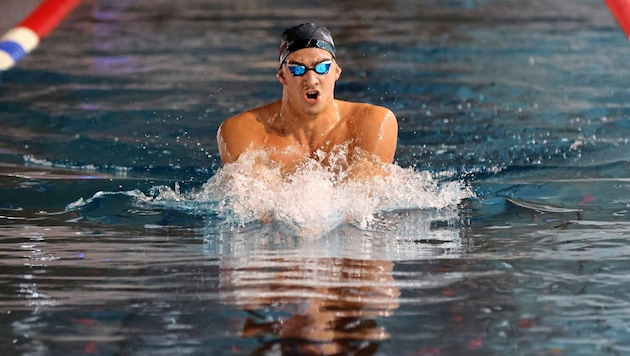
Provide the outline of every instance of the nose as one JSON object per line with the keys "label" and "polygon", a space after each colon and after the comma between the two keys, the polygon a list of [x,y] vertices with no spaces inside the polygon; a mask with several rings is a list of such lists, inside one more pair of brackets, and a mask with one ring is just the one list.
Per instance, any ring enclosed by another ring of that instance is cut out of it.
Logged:
{"label": "nose", "polygon": [[308,70],[302,77],[303,79],[303,83],[306,84],[314,84],[318,82],[319,80],[319,76],[316,72],[312,70]]}

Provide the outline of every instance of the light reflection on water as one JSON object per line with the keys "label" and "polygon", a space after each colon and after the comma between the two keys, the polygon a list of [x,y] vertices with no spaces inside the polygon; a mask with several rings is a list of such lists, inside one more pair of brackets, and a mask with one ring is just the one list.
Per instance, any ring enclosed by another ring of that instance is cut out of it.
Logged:
{"label": "light reflection on water", "polygon": [[[282,1],[130,1],[88,1],[14,70],[0,74],[0,328],[0,354],[247,354],[282,348],[317,353],[359,350],[365,354],[622,354],[629,351],[628,213],[630,206],[628,175],[630,125],[627,78],[630,73],[627,42],[600,0],[530,1],[526,6],[502,0],[319,2],[298,5]],[[342,99],[380,103],[395,110],[401,124],[397,160],[401,166],[430,171],[439,183],[463,180],[477,195],[452,209],[394,209],[376,217],[390,223],[363,229],[343,222],[316,240],[301,239],[274,223],[228,227],[212,201],[184,198],[201,190],[219,168],[214,137],[219,122],[234,113],[277,98],[280,86],[274,79],[277,38],[284,28],[304,20],[305,15],[330,27],[340,48],[339,59],[344,72],[336,91]],[[77,210],[64,208],[83,199]]]}

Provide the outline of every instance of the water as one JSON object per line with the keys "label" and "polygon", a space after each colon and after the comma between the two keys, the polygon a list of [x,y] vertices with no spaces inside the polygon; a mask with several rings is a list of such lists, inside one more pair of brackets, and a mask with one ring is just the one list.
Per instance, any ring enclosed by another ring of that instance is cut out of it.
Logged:
{"label": "water", "polygon": [[[600,0],[514,2],[498,0],[315,2],[177,1],[86,1],[18,67],[0,75],[0,346],[1,354],[326,354],[431,355],[486,354],[561,355],[624,354],[630,352],[630,244],[630,179],[630,128],[628,42]],[[336,37],[343,74],[336,91],[339,98],[385,105],[396,113],[400,127],[399,143],[390,183],[335,184],[325,170],[310,168],[290,183],[274,181],[273,171],[257,186],[251,176],[229,186],[217,155],[215,132],[223,118],[278,98],[280,87],[275,78],[278,37],[284,28],[308,20],[326,24]]]}

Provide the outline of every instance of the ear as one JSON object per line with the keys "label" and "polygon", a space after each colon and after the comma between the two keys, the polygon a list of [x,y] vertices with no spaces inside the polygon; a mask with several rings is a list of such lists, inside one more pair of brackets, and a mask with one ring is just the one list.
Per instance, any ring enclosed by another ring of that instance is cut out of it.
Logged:
{"label": "ear", "polygon": [[283,72],[282,67],[281,67],[278,72],[276,76],[277,77],[279,82],[283,85],[286,85],[286,79]]}
{"label": "ear", "polygon": [[337,81],[339,79],[342,72],[342,68],[338,65],[336,61],[335,62],[335,71],[334,69],[335,77],[335,81]]}

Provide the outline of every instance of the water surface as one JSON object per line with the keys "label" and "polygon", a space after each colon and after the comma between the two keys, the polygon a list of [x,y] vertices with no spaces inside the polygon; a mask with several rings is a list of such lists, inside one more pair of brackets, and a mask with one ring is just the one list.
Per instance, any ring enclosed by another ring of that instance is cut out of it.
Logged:
{"label": "water surface", "polygon": [[[630,206],[630,128],[628,42],[600,0],[518,2],[505,0],[401,1],[317,1],[300,4],[286,1],[87,1],[13,70],[0,74],[0,346],[1,354],[349,354],[407,355],[510,354],[624,354],[630,350],[629,216]],[[336,91],[339,98],[388,106],[397,114],[400,128],[396,162],[402,171],[395,182],[371,195],[366,187],[331,186],[324,175],[289,187],[299,200],[280,200],[285,191],[263,186],[242,205],[232,204],[247,193],[225,197],[214,133],[222,120],[241,111],[279,98],[281,85],[275,80],[277,46],[282,29],[306,21],[324,23],[336,37],[343,74]],[[269,224],[247,215],[262,205],[275,217]]]}

